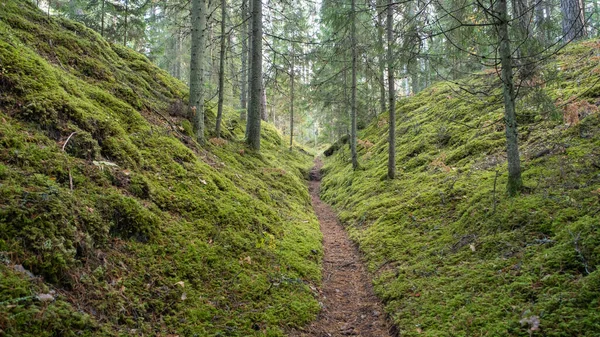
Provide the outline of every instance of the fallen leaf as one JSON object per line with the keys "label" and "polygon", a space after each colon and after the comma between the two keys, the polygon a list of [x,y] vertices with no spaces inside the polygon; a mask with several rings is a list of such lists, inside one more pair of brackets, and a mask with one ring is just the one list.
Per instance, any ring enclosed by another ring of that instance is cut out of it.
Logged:
{"label": "fallen leaf", "polygon": [[185,286],[185,285],[183,281],[178,281],[180,282],[177,282],[173,285],[178,285],[182,287],[183,289]]}
{"label": "fallen leaf", "polygon": [[184,292],[181,296],[181,300],[183,301],[187,299],[187,294]]}
{"label": "fallen leaf", "polygon": [[474,252],[476,251],[476,248],[474,244],[470,244],[469,246],[473,253]]}

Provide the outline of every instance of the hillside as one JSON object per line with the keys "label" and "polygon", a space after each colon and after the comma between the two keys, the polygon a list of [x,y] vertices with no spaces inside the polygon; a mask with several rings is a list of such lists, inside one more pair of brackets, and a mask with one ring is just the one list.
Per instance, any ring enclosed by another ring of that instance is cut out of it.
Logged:
{"label": "hillside", "polygon": [[[287,329],[306,323],[320,310],[310,285],[320,283],[321,237],[305,183],[312,159],[298,151],[289,152],[276,129],[263,123],[262,153],[248,151],[243,144],[244,127],[232,110],[224,118],[224,140],[213,140],[201,148],[191,139],[191,125],[184,118],[187,88],[138,54],[122,46],[107,43],[100,35],[75,22],[48,17],[28,1],[7,0],[0,7],[0,335],[13,336],[282,336]],[[208,107],[206,123],[211,130],[215,113]]]}
{"label": "hillside", "polygon": [[[403,336],[600,336],[600,201],[600,115],[597,107],[600,102],[600,41],[585,41],[567,48],[542,68],[534,78],[523,82],[518,103],[519,134],[525,190],[519,197],[509,198],[506,193],[507,172],[500,81],[492,70],[468,79],[470,89],[483,93],[473,96],[447,82],[439,83],[414,96],[398,101],[397,146],[398,179],[387,181],[387,117],[383,115],[359,134],[360,170],[352,171],[348,146],[341,147],[326,161],[321,196],[339,211],[341,219],[364,254],[374,278],[375,290],[386,304],[386,310]],[[495,88],[490,95],[483,95],[487,88]]]}

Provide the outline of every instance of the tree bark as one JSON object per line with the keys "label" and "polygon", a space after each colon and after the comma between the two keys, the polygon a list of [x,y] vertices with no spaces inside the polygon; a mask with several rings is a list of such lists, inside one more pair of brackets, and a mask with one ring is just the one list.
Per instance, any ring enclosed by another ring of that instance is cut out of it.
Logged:
{"label": "tree bark", "polygon": [[[380,6],[376,6],[377,18],[378,39],[379,59],[379,71],[378,78],[379,76],[380,95],[380,112],[381,114],[385,113],[386,109],[386,91],[384,78],[385,74],[385,59],[383,55],[384,51],[384,30],[385,28],[383,22],[383,13],[380,13],[379,10]],[[378,0],[377,3],[379,5],[383,4],[383,0]]]}
{"label": "tree bark", "polygon": [[240,118],[242,120],[246,119],[247,101],[247,87],[248,81],[247,68],[248,46],[248,28],[247,30],[248,24],[246,20],[248,19],[248,15],[247,0],[242,0],[242,13],[241,38],[242,47],[241,58],[241,72],[240,91],[241,89],[240,98],[240,107],[241,111]]}
{"label": "tree bark", "polygon": [[206,5],[205,0],[192,0],[191,17],[191,49],[190,72],[190,116],[198,142],[204,144],[205,140],[204,135],[204,108],[203,83],[204,77],[203,70],[205,47]]}
{"label": "tree bark", "polygon": [[102,0],[101,11],[101,36],[104,36],[105,14],[105,1],[107,0]]}
{"label": "tree bark", "polygon": [[177,79],[181,79],[181,28],[178,28],[176,38],[176,48],[175,69],[175,76]]}
{"label": "tree bark", "polygon": [[576,0],[561,0],[560,5],[563,17],[562,22],[563,41],[568,42],[582,38],[586,36],[585,27],[585,18],[583,8],[581,5],[584,1]]}
{"label": "tree bark", "polygon": [[394,179],[396,174],[395,151],[395,129],[396,125],[395,116],[395,88],[393,48],[394,43],[393,28],[393,0],[388,0],[387,5],[387,52],[388,74],[388,85],[389,107],[389,123],[388,156],[388,179]]}
{"label": "tree bark", "polygon": [[265,86],[264,82],[261,77],[262,94],[261,97],[261,106],[260,104],[261,109],[260,114],[261,112],[261,119],[264,121],[268,121],[267,104],[266,86]]}
{"label": "tree bark", "polygon": [[292,48],[290,76],[291,85],[290,92],[290,148],[289,146],[290,152],[293,148],[294,125],[294,109],[295,87],[295,64],[294,59],[295,57],[293,47]]}
{"label": "tree bark", "polygon": [[354,170],[358,169],[357,142],[357,104],[356,100],[357,82],[357,56],[358,58],[356,31],[356,0],[352,0],[351,5],[351,18],[352,22],[351,31],[352,65],[351,92],[351,149],[352,165]]}
{"label": "tree bark", "polygon": [[252,42],[251,73],[250,94],[247,129],[247,137],[246,141],[250,148],[259,151],[260,149],[261,110],[262,88],[263,88],[262,77],[262,0],[253,0],[252,5]]}
{"label": "tree bark", "polygon": [[128,45],[127,44],[127,40],[128,22],[128,0],[125,0],[125,11],[124,30],[124,46]]}
{"label": "tree bark", "polygon": [[215,131],[215,136],[220,139],[224,96],[224,88],[225,66],[225,61],[226,41],[225,39],[226,35],[225,31],[226,15],[226,0],[221,0],[221,35],[220,40],[221,44],[220,48],[219,81],[219,86],[218,107],[216,124]]}
{"label": "tree bark", "polygon": [[501,75],[503,84],[503,88],[506,134],[508,169],[508,177],[507,190],[509,195],[513,196],[519,193],[522,188],[521,170],[519,153],[516,115],[515,106],[515,97],[513,81],[512,60],[508,29],[509,20],[507,12],[507,5],[506,0],[498,0],[497,5],[497,12],[499,19],[497,26],[499,38],[499,53],[501,60]]}

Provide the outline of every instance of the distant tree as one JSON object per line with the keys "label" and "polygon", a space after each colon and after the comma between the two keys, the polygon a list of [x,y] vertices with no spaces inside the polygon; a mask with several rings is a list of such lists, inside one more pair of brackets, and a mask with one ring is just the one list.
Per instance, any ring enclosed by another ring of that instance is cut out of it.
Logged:
{"label": "distant tree", "polygon": [[395,101],[396,97],[395,86],[395,67],[394,65],[396,61],[394,57],[393,48],[395,39],[394,38],[393,23],[394,5],[393,0],[387,0],[387,21],[386,19],[387,40],[388,87],[389,109],[389,119],[388,160],[388,173],[387,175],[388,179],[394,179],[396,171],[395,154],[396,149],[395,144],[395,130],[396,126],[395,111]]}
{"label": "distant tree", "polygon": [[352,164],[354,170],[358,169],[357,140],[357,72],[358,52],[356,26],[357,26],[356,9],[356,0],[351,0],[351,41],[352,63],[351,92],[351,128],[350,141]]}
{"label": "distant tree", "polygon": [[204,132],[204,77],[203,70],[205,46],[206,10],[206,4],[205,0],[192,0],[191,15],[191,50],[190,73],[190,100],[189,104],[190,110],[190,117],[193,122],[194,129],[197,141],[203,145],[205,141]]}
{"label": "distant tree", "polygon": [[224,97],[225,66],[226,59],[225,55],[226,51],[226,33],[225,29],[226,25],[226,0],[221,0],[221,24],[220,47],[220,64],[219,69],[218,108],[216,124],[215,131],[215,136],[219,139],[221,132],[221,124],[223,111]]}
{"label": "distant tree", "polygon": [[562,13],[562,24],[563,40],[566,42],[583,38],[586,35],[585,26],[584,0],[560,0],[560,5]]}
{"label": "distant tree", "polygon": [[262,13],[262,0],[252,0],[252,12],[251,16],[252,24],[252,39],[251,76],[249,104],[247,126],[247,136],[246,141],[250,148],[259,151],[260,147],[261,115],[261,101],[263,93],[262,72],[262,40],[263,36]]}
{"label": "distant tree", "polygon": [[509,20],[506,0],[497,0],[494,16],[496,19],[496,27],[498,34],[498,51],[501,62],[501,76],[503,89],[505,126],[508,167],[508,177],[507,190],[510,195],[515,195],[520,192],[522,185],[521,170],[518,141],[517,132],[517,123],[515,105],[515,94],[513,80],[512,50],[510,44],[510,39],[508,31]]}

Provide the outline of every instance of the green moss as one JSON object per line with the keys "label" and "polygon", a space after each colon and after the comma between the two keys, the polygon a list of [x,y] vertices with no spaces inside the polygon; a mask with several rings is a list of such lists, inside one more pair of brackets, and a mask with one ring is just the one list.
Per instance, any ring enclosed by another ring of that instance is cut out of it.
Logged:
{"label": "green moss", "polygon": [[[200,147],[192,140],[172,130],[156,112],[168,116],[171,107],[187,100],[187,87],[150,63],[145,57],[122,46],[109,44],[93,31],[64,19],[49,18],[29,2],[11,0],[3,2],[0,18],[0,208],[0,334],[32,336],[74,335],[115,336],[123,335],[282,336],[288,328],[302,325],[314,318],[320,308],[309,285],[320,283],[321,236],[305,183],[312,158],[286,148],[277,129],[264,123],[262,154],[251,153],[243,144],[244,126],[234,109],[225,109],[223,137],[228,141]],[[60,295],[52,303],[42,303],[29,297],[55,289]],[[174,125],[180,125],[188,136],[192,135],[190,122],[173,117]],[[13,265],[20,264],[36,276],[35,280],[14,271]],[[214,108],[207,105],[207,125],[214,125]]]}
{"label": "green moss", "polygon": [[[321,193],[323,198],[336,207],[352,238],[364,253],[370,270],[374,273],[375,291],[385,302],[387,310],[403,336],[534,336],[599,335],[600,329],[597,306],[600,300],[598,284],[598,239],[599,181],[600,142],[598,138],[600,116],[589,104],[599,99],[594,82],[598,81],[597,62],[586,56],[598,53],[598,41],[586,41],[569,47],[540,71],[540,76],[548,83],[544,89],[522,90],[518,106],[523,174],[526,192],[516,198],[509,198],[505,191],[507,180],[502,108],[494,97],[484,98],[485,103],[474,103],[454,98],[449,83],[439,83],[419,94],[399,102],[397,164],[399,175],[395,180],[382,179],[386,172],[387,153],[386,132],[377,126],[377,120],[358,136],[375,144],[368,152],[361,152],[361,170],[352,171],[349,150],[344,146],[327,160]],[[576,126],[564,125],[562,105],[568,98],[591,110]],[[471,85],[492,86],[495,78],[481,74],[469,80]],[[520,322],[533,316],[540,317],[540,330],[532,331]]]}

